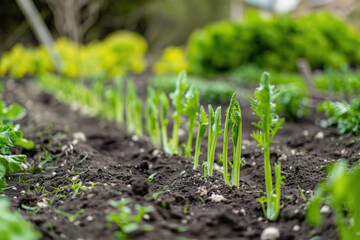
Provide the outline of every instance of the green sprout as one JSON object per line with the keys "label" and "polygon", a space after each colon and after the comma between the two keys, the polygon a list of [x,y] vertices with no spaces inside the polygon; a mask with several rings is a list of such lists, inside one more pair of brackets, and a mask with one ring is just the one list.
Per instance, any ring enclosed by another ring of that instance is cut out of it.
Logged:
{"label": "green sprout", "polygon": [[148,182],[152,182],[157,174],[157,172],[152,173],[148,178],[147,177]]}
{"label": "green sprout", "polygon": [[210,146],[209,150],[208,148],[208,153],[206,166],[207,174],[206,176],[213,176],[213,167],[215,156],[215,152],[217,140],[219,135],[223,132],[221,129],[221,108],[220,106],[216,108],[215,114],[210,104],[209,106],[209,119],[211,119],[210,124],[210,129],[208,138],[208,142]]}
{"label": "green sprout", "polygon": [[120,212],[108,214],[106,218],[108,223],[108,227],[110,227],[110,223],[116,223],[119,228],[119,230],[115,232],[115,236],[120,239],[128,239],[130,236],[130,234],[138,230],[145,232],[150,231],[154,228],[150,225],[145,224],[141,225],[140,222],[145,214],[154,211],[154,209],[152,206],[148,206],[144,207],[145,206],[135,205],[136,212],[134,215],[132,209],[126,206],[130,201],[129,199],[125,199],[120,201],[110,201],[109,204],[114,207]]}
{"label": "green sprout", "polygon": [[184,110],[186,102],[185,103],[184,94],[188,87],[187,80],[187,76],[185,72],[181,72],[178,76],[176,84],[176,88],[175,90],[170,96],[173,105],[175,109],[174,114],[173,112],[172,117],[174,120],[173,130],[172,137],[170,144],[170,148],[173,154],[181,155],[181,151],[179,147],[179,136],[178,134],[180,126],[180,118]]}
{"label": "green sprout", "polygon": [[189,132],[187,144],[184,148],[185,152],[185,157],[190,157],[191,155],[192,148],[193,134],[194,128],[196,124],[196,118],[198,117],[199,97],[199,92],[197,88],[193,85],[192,85],[188,91],[185,96],[186,102],[184,110],[184,114],[189,118],[188,123],[188,128]]}
{"label": "green sprout", "polygon": [[242,131],[242,118],[241,111],[239,103],[235,100],[234,99],[234,103],[233,108],[231,113],[232,127],[232,138],[234,152],[233,156],[232,173],[232,184],[238,187],[239,187],[240,183],[240,168],[244,163],[244,161],[241,155]]}
{"label": "green sprout", "polygon": [[70,222],[72,222],[76,221],[77,217],[85,212],[85,210],[83,209],[81,209],[74,214],[70,214],[66,212],[62,211],[58,209],[54,209],[55,212],[68,218]]}
{"label": "green sprout", "polygon": [[0,228],[0,233],[1,239],[7,240],[20,239],[33,240],[37,240],[41,238],[41,233],[34,229],[31,223],[23,219],[19,213],[10,211],[10,202],[5,198],[0,198],[0,223],[1,221]]}
{"label": "green sprout", "polygon": [[67,179],[72,182],[71,186],[74,191],[74,195],[76,195],[81,191],[86,191],[86,187],[82,185],[84,184],[82,182],[80,179],[74,180],[73,180],[67,176]]}
{"label": "green sprout", "polygon": [[124,90],[123,92],[124,79],[121,77],[117,77],[115,80],[115,87],[116,95],[115,100],[116,98],[115,107],[115,113],[116,111],[115,117],[115,121],[122,126],[123,126],[124,122]]}
{"label": "green sprout", "polygon": [[280,210],[280,189],[283,178],[281,175],[281,166],[280,161],[277,165],[275,162],[275,178],[276,186],[274,192],[273,186],[270,161],[270,145],[279,129],[281,129],[284,119],[278,117],[275,111],[275,107],[274,100],[280,92],[274,91],[274,86],[269,85],[269,74],[264,72],[261,79],[260,87],[256,89],[253,100],[251,98],[251,106],[255,113],[261,120],[257,123],[253,123],[253,125],[260,129],[252,133],[252,137],[258,142],[258,146],[264,147],[264,166],[265,174],[266,196],[267,209],[265,215],[269,220],[274,221],[278,218]]}
{"label": "green sprout", "polygon": [[160,145],[161,141],[161,134],[158,116],[159,116],[159,112],[158,107],[160,99],[159,98],[160,95],[154,91],[154,89],[150,87],[148,87],[148,93],[145,106],[145,111],[146,129],[149,134],[150,138],[154,145]]}
{"label": "green sprout", "polygon": [[209,121],[207,115],[207,114],[203,106],[201,106],[200,109],[199,122],[199,126],[196,141],[195,151],[194,160],[194,165],[193,169],[196,170],[197,170],[199,162],[199,156],[202,154],[200,150],[201,145],[201,141],[205,133],[207,127],[209,123],[207,122]]}
{"label": "green sprout", "polygon": [[319,185],[316,189],[314,198],[310,200],[306,210],[306,221],[312,226],[318,227],[322,225],[322,217],[320,209],[325,202],[334,212],[335,223],[340,240],[348,240],[359,239],[360,233],[360,209],[359,205],[360,197],[360,191],[358,187],[358,184],[360,180],[360,164],[358,163],[352,168],[348,168],[348,165],[345,160],[341,160],[331,165],[327,169],[327,178],[322,182]]}
{"label": "green sprout", "polygon": [[171,152],[168,139],[168,135],[167,130],[168,120],[167,115],[169,107],[169,101],[165,93],[162,92],[159,97],[160,99],[160,120],[161,128],[162,144],[163,148],[166,153],[170,154]]}
{"label": "green sprout", "polygon": [[142,123],[142,102],[140,98],[138,96],[136,92],[136,86],[133,81],[127,81],[126,88],[127,86],[126,97],[126,122],[129,132],[134,133],[139,136],[142,136],[142,132],[143,128]]}

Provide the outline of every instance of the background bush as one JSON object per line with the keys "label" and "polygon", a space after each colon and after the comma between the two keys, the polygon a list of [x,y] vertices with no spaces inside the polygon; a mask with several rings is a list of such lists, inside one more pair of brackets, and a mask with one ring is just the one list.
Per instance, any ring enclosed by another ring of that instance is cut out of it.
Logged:
{"label": "background bush", "polygon": [[189,69],[193,74],[205,75],[226,72],[247,63],[252,63],[262,68],[286,71],[297,71],[297,60],[301,58],[307,59],[313,69],[329,67],[338,69],[345,63],[357,66],[360,62],[360,52],[358,48],[360,44],[360,34],[351,28],[343,21],[325,12],[318,12],[296,19],[294,19],[286,15],[280,15],[269,18],[264,18],[255,13],[250,13],[241,21],[224,21],[212,24],[202,29],[195,31],[191,37],[188,44]]}

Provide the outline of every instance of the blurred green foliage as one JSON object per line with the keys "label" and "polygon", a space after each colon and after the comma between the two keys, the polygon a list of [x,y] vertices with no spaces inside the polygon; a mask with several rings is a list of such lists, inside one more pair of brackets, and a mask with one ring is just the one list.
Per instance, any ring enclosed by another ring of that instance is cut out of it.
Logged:
{"label": "blurred green foliage", "polygon": [[[308,112],[308,96],[309,92],[308,87],[305,81],[299,74],[274,71],[269,71],[271,78],[272,83],[280,90],[280,93],[276,100],[276,105],[277,111],[284,115],[288,120],[294,120],[306,116]],[[243,65],[230,73],[230,80],[237,83],[251,85],[255,86],[259,83],[261,75],[263,71],[261,68],[254,65]]]}
{"label": "blurred green foliage", "polygon": [[30,222],[23,219],[19,213],[10,211],[10,202],[4,198],[0,198],[0,213],[1,211],[0,218],[0,235],[2,240],[20,240],[18,239],[27,240],[36,240],[41,238],[42,234],[35,229]]}
{"label": "blurred green foliage", "polygon": [[336,125],[338,129],[338,133],[341,135],[345,134],[349,134],[360,135],[360,96],[357,98],[352,100],[349,105],[346,101],[338,102],[332,102],[328,100],[325,101],[318,106],[318,110],[325,113],[328,118],[326,121],[322,121],[321,124],[322,127],[327,127],[332,125]]}
{"label": "blurred green foliage", "polygon": [[360,43],[360,34],[351,28],[343,21],[326,12],[315,13],[296,19],[286,15],[277,15],[270,18],[264,18],[252,11],[241,21],[224,21],[213,24],[194,32],[188,43],[189,71],[195,74],[206,75],[226,72],[247,63],[252,63],[266,70],[272,69],[284,71],[296,71],[298,59],[303,58],[307,59],[313,69],[328,67],[339,68],[345,63],[352,65],[360,64],[360,51],[356,51]]}
{"label": "blurred green foliage", "polygon": [[306,221],[312,226],[321,226],[323,221],[323,217],[321,213],[322,204],[324,203],[331,208],[337,231],[341,240],[350,240],[359,239],[360,231],[360,209],[359,205],[360,197],[360,189],[356,186],[360,180],[360,166],[357,162],[351,169],[345,160],[341,160],[327,167],[327,176],[325,180],[320,183],[316,189],[314,198],[309,201],[306,210]]}
{"label": "blurred green foliage", "polygon": [[[147,52],[148,46],[146,41],[143,37],[136,33],[125,31],[118,31],[111,34],[102,41],[92,43],[85,45],[75,43],[65,38],[60,38],[55,41],[55,51],[59,54],[61,61],[61,74],[68,77],[85,77],[89,78],[98,75],[103,75],[112,77],[120,75],[125,75],[129,72],[134,73],[140,73],[144,71],[146,67],[145,53]],[[55,71],[50,57],[44,46],[36,48],[25,48],[20,44],[16,44],[10,51],[3,54],[0,59],[0,76],[7,74],[16,78],[20,78],[26,75],[33,75]]]}
{"label": "blurred green foliage", "polygon": [[[210,81],[206,79],[200,78],[198,77],[188,76],[188,81],[192,84],[197,87],[200,93],[200,99],[203,101],[208,102],[227,103],[229,98],[231,98],[234,91],[234,87],[230,84],[224,81]],[[176,87],[176,76],[166,75],[161,75],[159,76],[155,76],[150,83],[152,87],[158,91],[163,91],[167,93],[173,92]]]}
{"label": "blurred green foliage", "polygon": [[336,70],[331,68],[327,68],[323,73],[314,76],[314,84],[318,89],[328,91],[337,94],[341,96],[352,96],[360,93],[360,71],[351,71],[347,66],[343,66],[340,70]]}

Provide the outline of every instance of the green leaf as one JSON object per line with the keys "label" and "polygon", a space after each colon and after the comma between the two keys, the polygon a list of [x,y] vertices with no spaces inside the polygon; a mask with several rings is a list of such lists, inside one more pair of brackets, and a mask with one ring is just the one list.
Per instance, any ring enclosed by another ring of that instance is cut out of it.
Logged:
{"label": "green leaf", "polygon": [[3,178],[6,173],[6,169],[1,163],[0,165],[0,179]]}
{"label": "green leaf", "polygon": [[10,212],[10,204],[8,200],[4,198],[0,198],[0,223],[1,221],[0,228],[0,235],[3,240],[4,235],[6,240],[13,240],[17,239],[18,240],[22,239],[31,240],[37,240],[41,238],[41,233],[35,230],[31,223],[23,219],[19,213],[15,212]]}
{"label": "green leaf", "polygon": [[0,120],[3,121],[4,124],[12,124],[13,122],[13,121],[21,119],[25,116],[25,110],[19,104],[15,103],[14,103],[7,107],[5,107],[5,102],[1,102],[0,105]]}
{"label": "green leaf", "polygon": [[24,155],[0,155],[0,164],[4,166],[6,170],[6,172],[10,174],[18,171],[21,170],[22,166],[22,163],[26,160],[26,156]]}
{"label": "green leaf", "polygon": [[316,227],[321,226],[322,222],[322,217],[320,213],[320,210],[322,202],[322,198],[318,197],[313,199],[308,203],[306,210],[306,220],[308,224],[314,227]]}

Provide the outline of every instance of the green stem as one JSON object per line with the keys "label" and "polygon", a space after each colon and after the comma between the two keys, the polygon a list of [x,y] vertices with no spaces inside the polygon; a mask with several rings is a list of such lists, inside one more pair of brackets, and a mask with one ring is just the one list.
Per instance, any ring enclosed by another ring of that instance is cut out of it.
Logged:
{"label": "green stem", "polygon": [[195,150],[194,163],[194,165],[193,169],[196,170],[197,170],[199,162],[200,151],[201,143],[200,131],[200,127],[199,125],[199,129],[197,134]]}
{"label": "green stem", "polygon": [[190,125],[189,123],[189,132],[187,144],[185,151],[185,157],[191,157],[192,146],[193,136],[194,126],[193,122],[195,121],[192,121]]}
{"label": "green stem", "polygon": [[227,156],[228,158],[228,152],[229,128],[229,115],[231,114],[231,110],[229,106],[229,108],[227,112],[227,115],[225,125],[224,139],[223,148],[223,153],[222,157],[223,157],[222,161],[223,167],[223,172],[224,180],[227,185],[230,185],[230,183],[228,171],[228,161]]}
{"label": "green stem", "polygon": [[180,125],[180,117],[176,117],[174,120],[173,130],[171,142],[171,149],[173,153],[174,154],[179,154],[178,147],[178,133]]}
{"label": "green stem", "polygon": [[241,159],[241,151],[242,133],[242,123],[240,119],[239,125],[237,139],[237,141],[235,149],[235,156],[233,164],[233,169],[232,184],[238,187],[240,186],[240,177]]}
{"label": "green stem", "polygon": [[213,167],[215,154],[216,142],[217,138],[214,136],[212,141],[210,153],[208,160],[208,176],[213,176]]}

